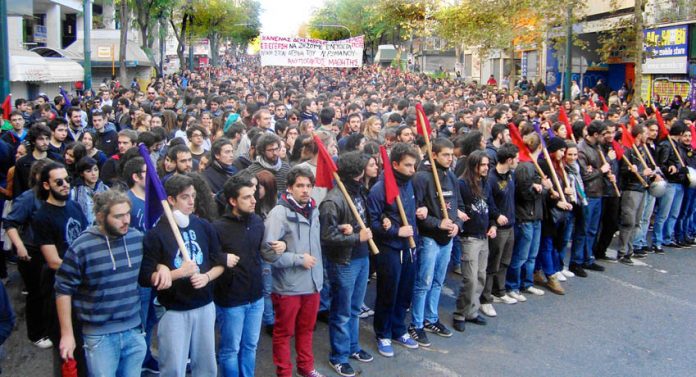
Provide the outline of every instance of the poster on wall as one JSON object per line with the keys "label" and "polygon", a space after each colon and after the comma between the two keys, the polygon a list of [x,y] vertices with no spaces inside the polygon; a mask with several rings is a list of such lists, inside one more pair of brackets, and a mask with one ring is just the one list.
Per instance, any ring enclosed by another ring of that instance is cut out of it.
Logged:
{"label": "poster on wall", "polygon": [[360,67],[363,62],[364,37],[360,36],[336,41],[329,41],[304,38],[269,36],[261,36],[260,53],[262,66],[318,67]]}
{"label": "poster on wall", "polygon": [[688,25],[675,26],[644,30],[644,38],[645,42],[643,50],[647,57],[643,66],[643,73],[650,74],[683,74],[687,73],[688,53]]}

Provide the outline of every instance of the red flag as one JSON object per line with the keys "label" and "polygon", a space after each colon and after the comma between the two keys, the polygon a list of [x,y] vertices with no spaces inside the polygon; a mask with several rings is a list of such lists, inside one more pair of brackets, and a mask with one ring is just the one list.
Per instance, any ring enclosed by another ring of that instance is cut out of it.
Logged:
{"label": "red flag", "polygon": [[640,104],[638,108],[638,114],[641,116],[646,116],[647,118],[647,114],[645,106],[642,104]]}
{"label": "red flag", "polygon": [[616,140],[612,140],[612,147],[616,153],[617,159],[621,160],[623,158],[624,152],[623,146],[618,142]]}
{"label": "red flag", "polygon": [[563,106],[562,105],[559,109],[558,121],[563,123],[565,126],[568,137],[572,136],[572,129],[570,125],[570,121],[565,110]]}
{"label": "red flag", "polygon": [[629,117],[629,125],[631,129],[637,124],[637,122],[635,118],[631,115]]}
{"label": "red flag", "polygon": [[666,127],[661,112],[656,109],[653,109],[655,114],[656,118],[659,128],[659,138],[662,139],[668,136],[669,132]]}
{"label": "red flag", "polygon": [[11,107],[11,94],[9,94],[5,99],[3,103],[2,102],[3,115],[4,119],[8,120],[10,119]]}
{"label": "red flag", "polygon": [[532,161],[529,149],[524,142],[520,133],[516,126],[512,123],[509,123],[508,126],[512,143],[519,148],[519,160],[522,162],[528,162]]}
{"label": "red flag", "polygon": [[592,99],[590,95],[589,99],[589,103],[592,108],[596,108],[596,105]]}
{"label": "red flag", "polygon": [[624,124],[620,124],[619,126],[622,132],[621,143],[624,146],[628,148],[632,148],[635,143],[635,139],[633,137],[631,133]]}
{"label": "red flag", "polygon": [[692,136],[691,141],[691,145],[693,149],[696,149],[696,125],[693,124],[689,126],[690,128],[691,134]]}
{"label": "red flag", "polygon": [[315,181],[315,186],[319,187],[323,187],[331,189],[333,186],[333,180],[334,178],[333,173],[338,171],[335,163],[318,136],[314,134],[314,140],[317,145],[318,151],[317,165]]}
{"label": "red flag", "polygon": [[391,205],[399,195],[399,189],[394,176],[390,160],[387,154],[386,148],[382,145],[380,148],[381,157],[383,162],[384,172],[384,179],[385,199],[387,204]]}
{"label": "red flag", "polygon": [[602,97],[600,97],[600,101],[602,105],[602,111],[606,113],[609,110],[606,102],[604,98]]}
{"label": "red flag", "polygon": [[588,113],[586,112],[584,112],[583,115],[583,119],[586,126],[588,126],[591,122],[592,121]]}
{"label": "red flag", "polygon": [[421,104],[419,102],[416,106],[416,115],[417,133],[420,135],[424,135],[423,130],[423,126],[424,124],[428,136],[432,135],[432,130],[428,119]]}

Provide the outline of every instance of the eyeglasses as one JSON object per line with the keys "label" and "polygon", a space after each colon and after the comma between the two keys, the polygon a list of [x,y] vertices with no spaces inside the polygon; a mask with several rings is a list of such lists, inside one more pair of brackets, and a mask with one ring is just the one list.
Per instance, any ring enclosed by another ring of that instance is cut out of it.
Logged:
{"label": "eyeglasses", "polygon": [[72,181],[72,178],[70,177],[66,177],[65,179],[61,178],[56,179],[55,182],[56,186],[61,187],[65,184],[67,183],[69,186]]}
{"label": "eyeglasses", "polygon": [[290,117],[289,120],[298,120],[298,118],[296,117]]}
{"label": "eyeglasses", "polygon": [[274,148],[270,148],[265,150],[267,153],[273,153],[278,151],[281,149],[278,147]]}

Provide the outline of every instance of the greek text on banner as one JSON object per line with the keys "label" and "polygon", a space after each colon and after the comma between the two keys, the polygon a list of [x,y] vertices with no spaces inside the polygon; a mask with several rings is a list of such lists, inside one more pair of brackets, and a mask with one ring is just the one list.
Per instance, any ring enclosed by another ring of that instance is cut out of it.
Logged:
{"label": "greek text on banner", "polygon": [[260,52],[262,66],[322,67],[360,67],[363,61],[364,37],[360,36],[336,41],[329,41],[304,38],[269,36],[263,35],[261,39]]}

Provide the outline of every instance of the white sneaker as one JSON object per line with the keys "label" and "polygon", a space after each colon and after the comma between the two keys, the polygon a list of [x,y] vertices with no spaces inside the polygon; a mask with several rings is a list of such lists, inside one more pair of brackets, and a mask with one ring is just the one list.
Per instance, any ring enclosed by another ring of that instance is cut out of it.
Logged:
{"label": "white sneaker", "polygon": [[575,277],[575,274],[567,269],[568,268],[564,268],[561,272],[564,276],[569,278],[571,277]]}
{"label": "white sneaker", "polygon": [[559,271],[553,275],[558,281],[562,282],[566,282],[567,280],[567,278]]}
{"label": "white sneaker", "polygon": [[525,296],[518,292],[514,291],[511,291],[506,294],[506,295],[515,300],[518,302],[526,302],[527,300],[527,298]]}
{"label": "white sneaker", "polygon": [[513,304],[515,304],[519,301],[508,294],[506,294],[499,298],[502,303],[510,305]]}
{"label": "white sneaker", "polygon": [[497,314],[492,304],[482,304],[480,308],[480,312],[489,317],[495,317],[498,315]]}
{"label": "white sneaker", "polygon": [[53,343],[52,342],[48,337],[45,337],[41,339],[34,342],[33,343],[35,346],[41,349],[47,349],[53,347]]}
{"label": "white sneaker", "polygon": [[544,295],[545,293],[544,291],[538,288],[531,286],[524,290],[525,293],[528,293],[533,295],[540,296]]}

